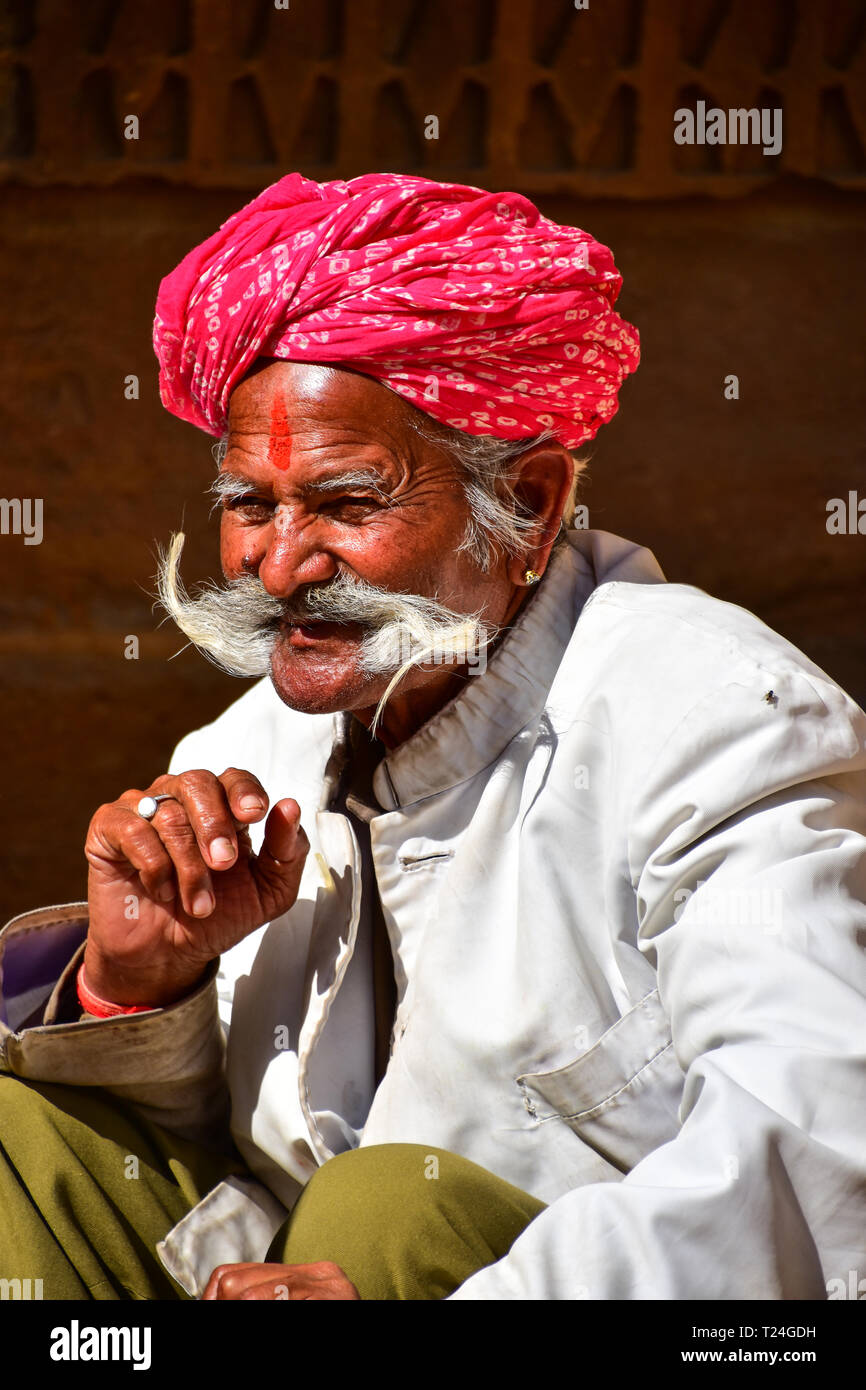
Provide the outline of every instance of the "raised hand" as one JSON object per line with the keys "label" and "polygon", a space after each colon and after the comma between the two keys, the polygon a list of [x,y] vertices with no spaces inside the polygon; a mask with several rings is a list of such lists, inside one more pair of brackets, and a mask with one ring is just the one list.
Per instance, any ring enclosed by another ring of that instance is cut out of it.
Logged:
{"label": "raised hand", "polygon": [[[95,994],[119,1005],[166,1005],[188,993],[200,979],[210,961],[294,904],[309,843],[300,823],[300,807],[290,797],[277,802],[267,816],[263,846],[258,855],[252,854],[248,826],[264,818],[269,800],[257,777],[232,767],[218,777],[204,769],[159,777],[147,791],[132,790],[98,809],[90,824],[84,850],[90,866],[88,888],[90,923],[84,963],[87,984]],[[160,803],[151,822],[135,811],[142,796],[171,796]],[[128,912],[132,897],[137,915]]]}

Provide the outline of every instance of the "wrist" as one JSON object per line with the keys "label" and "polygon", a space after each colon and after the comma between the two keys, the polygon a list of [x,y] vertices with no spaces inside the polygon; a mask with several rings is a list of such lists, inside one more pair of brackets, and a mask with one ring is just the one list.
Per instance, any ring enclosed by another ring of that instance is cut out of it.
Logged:
{"label": "wrist", "polygon": [[98,995],[90,988],[86,978],[83,961],[76,976],[76,986],[79,1003],[84,1010],[93,1017],[105,1018],[138,1013],[149,1011],[155,1006],[150,1004],[140,1005],[122,1005],[107,1000]]}
{"label": "wrist", "polygon": [[206,964],[196,971],[180,975],[120,968],[115,963],[105,960],[88,944],[78,976],[78,989],[79,1001],[88,1012],[94,1012],[88,1005],[88,1000],[95,1005],[95,1016],[110,1016],[125,1012],[151,1010],[166,1007],[179,1001],[194,991],[202,981],[207,969]]}

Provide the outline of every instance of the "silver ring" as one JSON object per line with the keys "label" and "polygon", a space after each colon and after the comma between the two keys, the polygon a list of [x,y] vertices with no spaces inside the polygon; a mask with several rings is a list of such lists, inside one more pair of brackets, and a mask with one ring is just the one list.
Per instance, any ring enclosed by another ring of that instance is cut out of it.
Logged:
{"label": "silver ring", "polygon": [[153,819],[160,803],[167,800],[175,800],[178,799],[169,794],[160,794],[156,796],[145,796],[138,803],[135,809],[138,815],[149,822]]}

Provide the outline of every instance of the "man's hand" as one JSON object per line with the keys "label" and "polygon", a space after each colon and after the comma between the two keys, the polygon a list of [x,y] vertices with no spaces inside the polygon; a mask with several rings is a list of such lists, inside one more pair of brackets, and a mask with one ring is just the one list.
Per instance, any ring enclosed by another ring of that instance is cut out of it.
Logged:
{"label": "man's hand", "polygon": [[[120,1005],[171,1003],[188,993],[201,977],[208,963],[266,922],[282,914],[294,904],[309,843],[299,823],[300,808],[293,799],[277,801],[267,818],[263,846],[258,856],[252,854],[248,826],[266,815],[269,800],[258,780],[249,772],[229,768],[219,778],[203,770],[159,777],[147,791],[131,790],[97,811],[90,824],[84,851],[90,865],[88,890],[90,921],[85,957],[85,977],[91,991]],[[168,794],[177,799],[160,802],[153,820],[148,823],[135,809],[142,796]],[[131,895],[135,900],[135,913],[129,913]]]}
{"label": "man's hand", "polygon": [[212,1273],[202,1297],[202,1301],[221,1300],[276,1301],[295,1300],[360,1300],[360,1295],[356,1287],[336,1264],[328,1261],[302,1265],[239,1263],[218,1266]]}

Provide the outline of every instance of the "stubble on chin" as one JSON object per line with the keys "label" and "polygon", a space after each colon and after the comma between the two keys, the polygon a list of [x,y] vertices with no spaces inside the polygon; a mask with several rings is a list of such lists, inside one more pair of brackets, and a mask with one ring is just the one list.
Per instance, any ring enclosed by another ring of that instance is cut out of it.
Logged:
{"label": "stubble on chin", "polygon": [[276,692],[283,703],[296,711],[311,714],[331,714],[341,711],[374,706],[385,683],[383,676],[371,676],[361,670],[358,657],[359,643],[329,656],[302,649],[292,650],[287,643],[278,639],[274,646],[271,657],[270,678]]}

